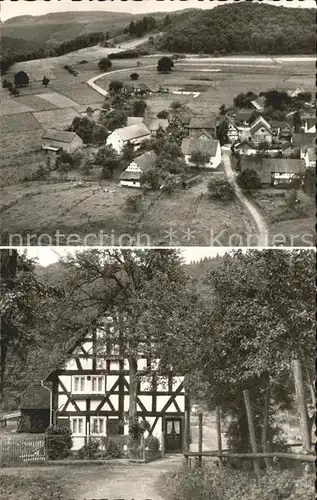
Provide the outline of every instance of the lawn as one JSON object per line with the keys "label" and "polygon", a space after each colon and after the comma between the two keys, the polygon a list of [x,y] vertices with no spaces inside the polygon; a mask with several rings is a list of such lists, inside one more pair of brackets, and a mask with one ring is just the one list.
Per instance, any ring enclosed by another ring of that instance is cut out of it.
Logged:
{"label": "lawn", "polygon": [[296,209],[288,209],[288,200],[290,196],[290,192],[285,190],[279,190],[272,188],[270,189],[264,189],[254,192],[251,200],[256,204],[264,218],[269,228],[270,244],[274,245],[299,246],[313,246],[315,243],[315,205],[314,200],[301,191],[298,191],[297,195],[301,205]]}

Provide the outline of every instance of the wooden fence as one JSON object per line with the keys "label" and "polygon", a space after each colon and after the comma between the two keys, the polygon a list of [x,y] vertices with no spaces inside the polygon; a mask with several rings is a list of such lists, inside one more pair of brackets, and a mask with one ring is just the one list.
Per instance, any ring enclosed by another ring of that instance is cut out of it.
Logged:
{"label": "wooden fence", "polygon": [[29,437],[21,436],[18,437],[14,436],[6,437],[0,437],[0,465],[13,464],[19,464],[31,462],[41,462],[45,461],[45,446],[44,437],[40,436]]}

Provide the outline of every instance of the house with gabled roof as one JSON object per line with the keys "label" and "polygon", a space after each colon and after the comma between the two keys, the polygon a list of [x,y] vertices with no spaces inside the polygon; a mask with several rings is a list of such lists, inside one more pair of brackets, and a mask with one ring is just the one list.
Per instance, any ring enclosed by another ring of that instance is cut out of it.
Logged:
{"label": "house with gabled roof", "polygon": [[238,127],[231,121],[229,121],[228,126],[228,134],[227,132],[228,138],[229,140],[232,144],[237,142],[239,139],[240,134],[239,131]]}
{"label": "house with gabled roof", "polygon": [[215,137],[216,133],[216,126],[214,118],[210,117],[193,117],[190,121],[187,128],[188,128],[189,135],[190,137],[194,137],[196,136],[203,131],[206,131],[211,137]]}
{"label": "house with gabled roof", "polygon": [[155,117],[157,118],[146,118],[144,122],[150,131],[152,135],[155,135],[158,130],[161,129],[164,131],[169,127],[169,120],[167,119],[159,118]]}
{"label": "house with gabled roof", "polygon": [[141,178],[143,173],[155,167],[157,156],[155,152],[152,149],[137,157],[132,161],[124,172],[121,173],[120,178],[120,185],[122,186],[140,188],[142,187]]}
{"label": "house with gabled roof", "polygon": [[114,130],[107,138],[107,145],[111,146],[120,154],[125,144],[129,142],[134,145],[135,148],[139,147],[142,142],[143,141],[151,137],[151,132],[144,123],[139,123],[137,124],[128,126]]}
{"label": "house with gabled roof", "polygon": [[272,120],[269,121],[271,128],[272,134],[274,138],[277,138],[282,141],[287,141],[291,140],[293,132],[293,128],[292,124],[286,121]]}
{"label": "house with gabled roof", "polygon": [[[129,423],[128,419],[130,392],[130,381],[129,358],[123,338],[120,319],[106,318],[105,323],[97,328],[91,328],[87,334],[80,338],[70,350],[66,360],[49,373],[43,383],[50,388],[52,405],[51,415],[52,423],[69,427],[72,431],[73,449],[79,449],[92,437],[97,440],[105,437],[129,439]],[[184,387],[184,377],[172,371],[159,374],[160,359],[151,359],[143,353],[141,347],[137,360],[138,381],[136,398],[138,419],[146,419],[150,425],[149,434],[158,438],[165,453],[179,453],[184,450],[185,440],[185,427],[189,430],[189,400]]]}
{"label": "house with gabled roof", "polygon": [[316,134],[316,117],[309,117],[311,118],[307,118],[304,123],[304,132],[310,134],[310,133],[315,134]]}
{"label": "house with gabled roof", "polygon": [[195,166],[191,161],[191,156],[193,153],[198,151],[205,154],[209,156],[209,162],[205,164],[204,168],[215,169],[221,164],[221,151],[220,142],[214,139],[204,131],[196,137],[188,138],[184,138],[181,145],[181,149],[184,156],[185,162],[190,166]]}
{"label": "house with gabled roof", "polygon": [[187,106],[179,109],[173,110],[170,114],[168,118],[170,123],[178,122],[181,126],[187,130],[191,119],[195,118],[196,116],[189,106]]}
{"label": "house with gabled roof", "polygon": [[316,168],[316,149],[317,148],[313,147],[302,146],[301,149],[300,154],[300,158],[304,160],[306,168]]}
{"label": "house with gabled roof", "polygon": [[257,146],[262,143],[266,143],[271,144],[272,142],[272,134],[271,127],[270,123],[261,116],[259,116],[250,126],[250,140]]}
{"label": "house with gabled roof", "polygon": [[53,129],[47,129],[42,136],[42,148],[44,151],[56,153],[62,149],[70,153],[74,152],[77,149],[83,147],[83,141],[75,132]]}

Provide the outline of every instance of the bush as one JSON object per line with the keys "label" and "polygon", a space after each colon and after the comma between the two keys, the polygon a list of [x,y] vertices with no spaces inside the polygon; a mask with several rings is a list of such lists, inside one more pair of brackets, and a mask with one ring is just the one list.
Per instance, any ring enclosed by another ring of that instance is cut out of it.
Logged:
{"label": "bush", "polygon": [[70,453],[70,451],[73,445],[72,435],[71,431],[68,427],[56,425],[57,426],[49,426],[46,431],[45,440],[45,445],[47,457],[52,460],[66,458]]}
{"label": "bush", "polygon": [[158,438],[154,436],[150,435],[145,439],[145,446],[148,450],[155,451],[159,451],[160,449],[160,442]]}
{"label": "bush", "polygon": [[235,192],[233,187],[231,183],[226,180],[219,179],[213,178],[208,182],[208,186],[209,198],[224,201],[229,201],[235,199]]}
{"label": "bush", "polygon": [[123,457],[123,453],[121,448],[115,440],[106,438],[102,440],[104,445],[105,443],[105,450],[102,454],[104,458],[109,458],[118,459]]}
{"label": "bush", "polygon": [[123,82],[116,80],[114,80],[110,82],[109,87],[109,91],[112,92],[118,93],[122,91],[123,87]]}
{"label": "bush", "polygon": [[78,451],[78,457],[81,459],[87,459],[92,460],[96,459],[96,455],[100,447],[100,442],[97,440],[90,437],[86,444]]}
{"label": "bush", "polygon": [[163,119],[167,119],[169,115],[169,112],[167,110],[163,110],[159,112],[158,111],[157,117]]}
{"label": "bush", "polygon": [[173,101],[170,105],[173,110],[177,110],[177,109],[181,108],[182,105],[180,101],[176,100],[177,101]]}
{"label": "bush", "polygon": [[236,180],[239,187],[247,191],[249,191],[262,188],[261,187],[261,181],[257,173],[254,169],[248,168],[246,168],[246,169],[239,173]]}
{"label": "bush", "polygon": [[131,74],[130,75],[130,79],[133,80],[138,80],[139,76],[139,74],[135,72]]}

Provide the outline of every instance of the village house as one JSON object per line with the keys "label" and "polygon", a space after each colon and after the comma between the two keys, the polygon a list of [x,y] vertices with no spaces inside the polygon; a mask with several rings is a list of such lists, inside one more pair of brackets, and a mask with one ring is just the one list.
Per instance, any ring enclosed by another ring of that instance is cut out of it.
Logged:
{"label": "village house", "polygon": [[230,122],[228,124],[228,138],[230,143],[236,143],[239,139],[239,130],[237,126],[234,123]]}
{"label": "village house", "polygon": [[[95,328],[73,346],[66,361],[50,373],[43,382],[51,391],[52,410],[51,418],[54,425],[63,425],[71,428],[73,440],[73,449],[78,450],[92,437],[97,439],[107,436],[121,443],[127,443],[129,435],[129,426],[128,417],[130,394],[130,376],[128,354],[126,354],[124,342],[118,331],[117,342],[113,340],[117,328],[111,326],[111,318],[106,318],[112,329],[111,341],[106,340],[109,329],[103,327]],[[166,373],[165,377],[157,377],[157,368],[161,360],[145,357],[140,350],[137,362],[138,377],[137,392],[137,417],[146,419],[150,425],[150,433],[159,439],[162,451],[166,453],[181,453],[184,449],[185,438],[188,434],[190,413],[189,408],[189,400],[184,387],[184,377],[172,372]]]}
{"label": "village house", "polygon": [[234,151],[238,153],[242,156],[252,156],[256,155],[258,150],[256,148],[254,144],[250,141],[246,140],[242,140],[234,145]]}
{"label": "village house", "polygon": [[196,117],[191,119],[189,123],[187,128],[188,128],[189,137],[194,137],[201,133],[202,131],[206,131],[209,135],[209,136],[214,137],[216,136],[216,129],[215,120],[212,118],[204,117],[196,118]]}
{"label": "village house", "polygon": [[190,123],[190,122],[195,116],[194,112],[187,106],[184,108],[183,106],[181,109],[173,110],[170,114],[168,119],[169,119],[170,124],[172,124],[176,122],[181,127],[188,132],[188,127]]}
{"label": "village house", "polygon": [[114,130],[108,137],[106,144],[112,146],[116,151],[120,155],[125,144],[129,142],[134,145],[135,148],[138,148],[143,141],[151,137],[151,133],[144,123],[139,123],[137,124],[128,126]]}
{"label": "village house", "polygon": [[129,187],[142,188],[141,180],[142,174],[148,170],[155,167],[155,163],[157,159],[157,156],[154,151],[148,151],[133,160],[124,172],[121,173],[120,178],[120,185]]}
{"label": "village house", "polygon": [[262,143],[272,144],[272,136],[271,125],[260,115],[250,126],[250,139],[256,147]]}
{"label": "village house", "polygon": [[294,179],[299,175],[303,173],[305,168],[303,160],[297,159],[273,158],[263,158],[259,157],[251,158],[245,157],[241,159],[241,171],[248,169],[252,169],[256,171],[260,179],[263,186],[270,186],[282,188],[287,188]]}
{"label": "village house", "polygon": [[251,103],[255,110],[259,111],[263,111],[265,107],[266,102],[266,98],[263,96],[259,96],[259,97],[252,101],[251,102]]}
{"label": "village house", "polygon": [[275,140],[277,139],[281,141],[290,141],[292,137],[293,133],[293,126],[289,123],[286,121],[270,120],[271,129],[273,138]]}
{"label": "village house", "polygon": [[142,123],[144,123],[144,117],[132,117],[128,116],[127,118],[127,122],[126,126],[136,125]]}
{"label": "village house", "polygon": [[83,147],[83,140],[74,132],[52,129],[47,129],[42,136],[43,143],[42,144],[42,149],[47,152],[57,153],[58,151],[62,149],[69,153],[73,153],[77,149]]}
{"label": "village house", "polygon": [[166,131],[169,126],[169,121],[168,119],[158,118],[148,118],[144,122],[150,131],[153,136],[155,136],[156,132],[160,129],[164,131]]}
{"label": "village house", "polygon": [[302,146],[301,149],[300,154],[300,158],[304,160],[306,169],[307,168],[316,168],[316,149],[317,148],[313,147]]}
{"label": "village house", "polygon": [[214,139],[205,132],[200,136],[192,138],[184,138],[181,145],[181,149],[185,159],[185,162],[190,166],[195,166],[190,160],[192,154],[198,151],[207,154],[209,157],[209,161],[204,166],[204,168],[215,169],[220,165],[222,160],[221,155],[221,151],[220,142]]}

